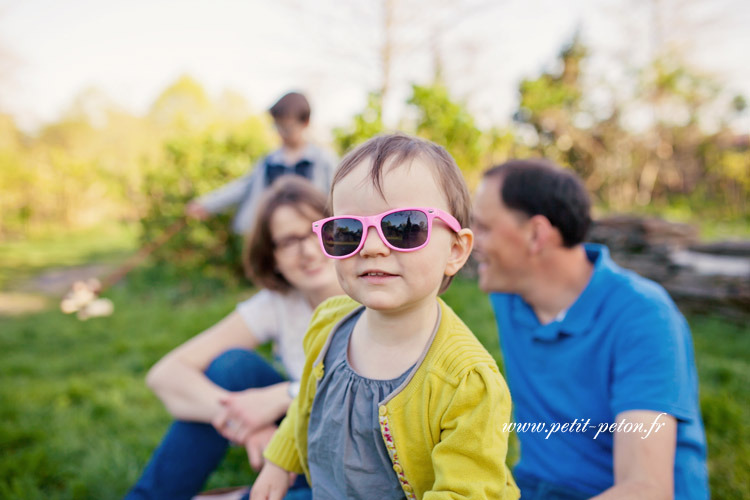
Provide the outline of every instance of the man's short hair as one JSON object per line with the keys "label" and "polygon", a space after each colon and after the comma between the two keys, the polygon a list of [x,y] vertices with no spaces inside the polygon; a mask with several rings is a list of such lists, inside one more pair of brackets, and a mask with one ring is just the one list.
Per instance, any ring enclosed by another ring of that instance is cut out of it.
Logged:
{"label": "man's short hair", "polygon": [[589,195],[579,177],[575,174],[548,161],[540,159],[528,159],[524,160],[513,160],[491,168],[484,173],[485,178],[500,178],[501,186],[499,196],[505,206],[521,212],[529,217],[541,215],[547,218],[553,226],[559,230],[565,247],[570,248],[583,242],[591,225],[590,208],[591,204]]}
{"label": "man's short hair", "polygon": [[[366,160],[370,160],[370,179],[382,197],[382,178],[385,174],[384,170],[405,164],[409,164],[415,159],[420,159],[433,168],[433,172],[448,203],[449,211],[458,221],[462,227],[468,227],[470,222],[471,199],[468,189],[460,170],[452,156],[442,147],[432,142],[400,133],[395,133],[375,137],[358,146],[344,157],[339,166],[332,182],[329,203],[332,203],[334,189],[337,183],[346,176],[358,165]],[[445,276],[440,291],[445,291],[453,278]]]}
{"label": "man's short hair", "polygon": [[310,105],[307,99],[303,94],[296,92],[289,92],[280,98],[269,110],[271,116],[275,119],[290,117],[294,118],[301,122],[305,123],[309,122],[311,111]]}
{"label": "man's short hair", "polygon": [[283,275],[278,271],[274,254],[275,248],[271,232],[271,219],[276,210],[283,206],[289,206],[295,209],[303,216],[316,220],[327,216],[327,200],[325,194],[316,187],[309,181],[299,176],[293,175],[285,175],[275,181],[265,193],[259,204],[253,231],[246,238],[242,259],[246,276],[252,280],[255,284],[274,291],[285,292],[293,288]]}

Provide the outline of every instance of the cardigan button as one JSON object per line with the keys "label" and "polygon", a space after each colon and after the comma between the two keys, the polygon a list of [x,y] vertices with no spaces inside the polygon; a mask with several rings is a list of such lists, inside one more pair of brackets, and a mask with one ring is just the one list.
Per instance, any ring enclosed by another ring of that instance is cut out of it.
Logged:
{"label": "cardigan button", "polygon": [[394,466],[393,464],[393,470],[398,474],[404,473],[402,468],[399,464],[395,464]]}
{"label": "cardigan button", "polygon": [[412,493],[413,491],[413,489],[411,485],[407,484],[406,483],[403,487],[404,491],[405,491],[408,493]]}
{"label": "cardigan button", "polygon": [[384,416],[387,415],[387,410],[386,406],[382,405],[380,406],[379,407],[379,414],[380,416]]}

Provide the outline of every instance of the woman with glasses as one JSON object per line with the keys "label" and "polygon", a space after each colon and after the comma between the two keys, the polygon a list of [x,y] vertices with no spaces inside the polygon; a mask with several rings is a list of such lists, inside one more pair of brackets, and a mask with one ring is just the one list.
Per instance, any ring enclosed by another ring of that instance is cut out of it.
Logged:
{"label": "woman with glasses", "polygon": [[[324,256],[311,229],[311,223],[326,215],[326,196],[300,176],[283,176],[270,187],[259,207],[253,233],[249,235],[243,257],[247,274],[262,290],[241,304],[224,319],[165,355],[148,373],[147,382],[175,419],[137,483],[125,499],[188,499],[200,491],[208,477],[221,461],[230,443],[246,446],[251,467],[259,470],[263,462],[262,453],[298,390],[304,362],[302,340],[315,307],[327,298],[341,293],[332,261]],[[257,346],[269,341],[273,343],[275,357],[282,366],[278,369],[253,351]],[[296,482],[298,497],[310,494],[303,476]]]}

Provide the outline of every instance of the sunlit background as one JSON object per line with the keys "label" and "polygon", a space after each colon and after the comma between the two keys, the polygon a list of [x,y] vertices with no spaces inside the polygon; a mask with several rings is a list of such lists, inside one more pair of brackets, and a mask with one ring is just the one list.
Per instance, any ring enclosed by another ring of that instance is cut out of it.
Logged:
{"label": "sunlit background", "polygon": [[287,89],[298,88],[309,93],[316,106],[318,125],[324,129],[343,124],[365,105],[367,92],[385,90],[389,123],[396,124],[412,83],[431,83],[438,70],[455,98],[463,101],[482,126],[508,124],[518,103],[518,83],[546,69],[557,70],[556,54],[577,34],[588,49],[585,78],[591,87],[631,84],[632,73],[665,55],[702,76],[709,76],[726,92],[747,94],[750,84],[750,66],[744,56],[750,45],[750,5],[740,0],[699,1],[681,0],[463,1],[296,1],[184,1],[178,7],[171,1],[4,1],[0,10],[2,69],[2,106],[24,130],[32,131],[61,118],[73,105],[75,99],[95,90],[133,114],[146,114],[160,93],[180,76],[190,75],[214,98],[229,89],[242,95],[254,110],[262,110]]}
{"label": "sunlit background", "polygon": [[[750,46],[750,4],[741,0],[463,1],[392,0],[335,2],[261,1],[114,2],[3,1],[0,8],[0,71],[4,192],[0,236],[26,234],[48,224],[89,225],[112,215],[135,218],[144,175],[156,163],[163,165],[164,141],[205,131],[250,134],[241,123],[254,117],[262,120],[254,137],[270,147],[274,139],[263,112],[284,92],[294,89],[308,93],[313,105],[312,137],[340,153],[372,133],[397,128],[442,141],[457,157],[471,184],[480,169],[510,156],[544,154],[585,176],[599,207],[621,211],[649,206],[659,212],[672,210],[683,220],[691,215],[675,205],[692,206],[693,196],[708,204],[720,218],[745,216],[750,175],[747,166],[750,76],[746,53]],[[54,208],[43,202],[44,194],[57,197]],[[244,150],[252,158],[261,152]]]}
{"label": "sunlit background", "polygon": [[[313,108],[310,139],[340,155],[375,134],[398,129],[442,143],[456,159],[472,188],[485,168],[511,158],[545,157],[580,174],[591,194],[599,222],[591,238],[608,244],[618,261],[663,284],[688,315],[695,338],[713,498],[750,498],[750,171],[750,3],[746,0],[319,0],[109,1],[0,0],[0,379],[0,498],[120,498],[135,478],[168,422],[168,415],[142,382],[146,370],[170,349],[216,321],[252,290],[238,271],[241,241],[228,230],[229,214],[181,226],[186,202],[246,173],[257,160],[279,145],[267,108],[287,90],[307,93]],[[113,316],[83,322],[58,310],[59,299],[75,279],[98,277],[113,285],[103,293],[116,306]],[[446,298],[499,360],[490,308],[469,274],[456,281]],[[212,480],[212,487],[248,483],[247,459],[239,449]],[[146,260],[129,260],[139,250],[153,250]]]}

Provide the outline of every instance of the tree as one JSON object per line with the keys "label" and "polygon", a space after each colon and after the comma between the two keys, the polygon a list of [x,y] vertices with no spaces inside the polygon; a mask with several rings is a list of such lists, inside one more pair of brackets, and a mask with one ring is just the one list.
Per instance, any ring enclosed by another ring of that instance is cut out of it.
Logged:
{"label": "tree", "polygon": [[[175,135],[165,141],[163,157],[159,163],[150,165],[143,181],[143,200],[141,224],[143,243],[154,241],[178,220],[182,218],[187,202],[244,175],[258,159],[267,153],[273,143],[271,131],[267,121],[257,116],[248,116],[242,123],[231,125],[214,125],[198,132]],[[239,270],[242,238],[232,233],[229,214],[221,214],[200,222],[189,221],[188,225],[154,254],[155,260],[182,268],[187,267],[213,273]]]}
{"label": "tree", "polygon": [[[681,199],[698,199],[722,210],[728,209],[736,215],[743,214],[744,201],[727,206],[725,192],[739,189],[748,194],[737,174],[745,169],[727,149],[733,135],[727,124],[733,111],[719,101],[720,88],[715,81],[691,68],[674,54],[655,59],[636,73],[637,80],[630,95],[612,91],[610,95],[611,111],[603,116],[598,106],[586,100],[590,90],[584,83],[581,72],[588,51],[577,36],[573,41],[560,53],[560,72],[545,72],[537,78],[524,80],[520,86],[521,102],[515,117],[518,123],[532,129],[537,140],[533,148],[538,154],[571,167],[584,177],[588,187],[603,205],[615,210],[629,210],[634,207],[663,206]],[[704,118],[718,109],[721,117],[715,133],[704,126]],[[721,164],[730,160],[732,176],[719,174]]]}
{"label": "tree", "polygon": [[[457,162],[469,184],[473,185],[478,182],[481,171],[488,166],[506,160],[520,148],[516,145],[514,136],[511,131],[494,128],[485,133],[479,129],[465,104],[454,99],[445,85],[437,78],[433,83],[426,85],[412,85],[412,92],[407,101],[409,107],[406,111],[407,116],[402,118],[400,129],[435,142],[445,147]],[[380,111],[380,102],[375,95],[371,95],[366,108],[353,117],[351,124],[334,130],[335,140],[341,154],[345,153],[355,146],[386,130]]]}
{"label": "tree", "polygon": [[26,233],[34,208],[34,189],[35,177],[34,172],[29,166],[24,156],[25,150],[23,144],[24,138],[22,133],[18,130],[12,116],[0,114],[0,194],[0,240],[18,233]]}
{"label": "tree", "polygon": [[138,220],[148,213],[148,237],[158,235],[170,218],[181,214],[185,200],[195,194],[201,194],[225,181],[243,175],[257,157],[275,143],[268,118],[252,115],[245,100],[228,90],[214,102],[197,82],[188,77],[182,77],[161,93],[147,116],[137,116],[126,112],[96,88],[86,89],[74,97],[69,107],[58,121],[45,125],[34,136],[20,132],[10,116],[0,115],[0,238],[56,228],[67,229],[92,226],[115,220]]}
{"label": "tree", "polygon": [[382,133],[385,129],[382,118],[382,102],[378,93],[372,93],[368,96],[367,105],[363,111],[353,116],[351,124],[345,127],[338,127],[333,130],[334,141],[340,154],[343,155],[357,145],[378,134]]}
{"label": "tree", "polygon": [[445,147],[452,155],[470,183],[474,183],[478,178],[478,174],[484,165],[479,164],[482,152],[482,133],[477,127],[473,118],[464,105],[451,99],[448,90],[444,84],[438,80],[432,84],[424,86],[412,85],[412,95],[407,102],[415,108],[416,114],[415,129],[417,134]]}
{"label": "tree", "polygon": [[188,75],[184,75],[162,92],[153,104],[149,113],[149,117],[157,127],[190,130],[195,130],[207,126],[213,119],[211,102],[202,86]]}

